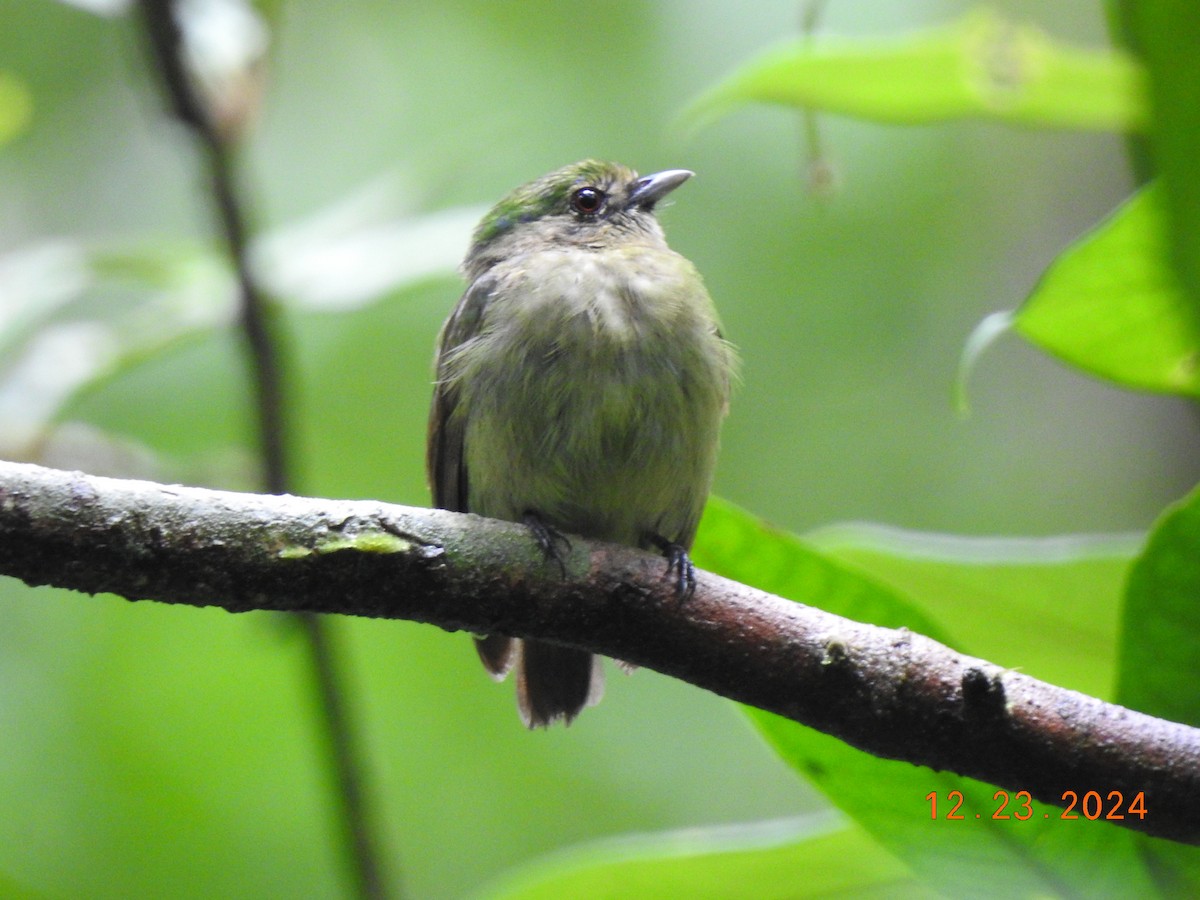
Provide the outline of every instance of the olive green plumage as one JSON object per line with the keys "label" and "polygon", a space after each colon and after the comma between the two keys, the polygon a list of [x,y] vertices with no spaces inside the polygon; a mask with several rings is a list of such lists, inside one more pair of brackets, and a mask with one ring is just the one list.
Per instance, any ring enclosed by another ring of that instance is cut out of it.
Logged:
{"label": "olive green plumage", "polygon": [[[625,166],[588,160],[560,169],[510,192],[480,222],[462,268],[470,284],[439,336],[427,463],[435,506],[531,524],[551,551],[556,531],[666,551],[683,591],[690,590],[690,564],[686,558],[710,486],[736,358],[721,336],[714,307],[693,264],[668,248],[654,213],[655,204],[692,174],[678,169],[641,178]],[[521,719],[530,727],[571,720],[583,707],[598,701],[603,684],[598,661],[581,649],[494,636],[478,641],[480,656],[491,673],[501,679],[515,663]]]}

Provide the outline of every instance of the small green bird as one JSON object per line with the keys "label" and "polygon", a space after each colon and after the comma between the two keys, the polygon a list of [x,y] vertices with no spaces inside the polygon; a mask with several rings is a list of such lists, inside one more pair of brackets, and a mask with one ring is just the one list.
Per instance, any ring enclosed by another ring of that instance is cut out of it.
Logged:
{"label": "small green bird", "polygon": [[[708,493],[716,461],[720,424],[727,409],[736,353],[721,335],[713,304],[693,264],[668,248],[654,213],[656,204],[694,174],[683,169],[642,176],[622,165],[586,160],[560,169],[510,192],[479,223],[461,269],[470,284],[440,333],[429,431],[427,465],[435,506],[528,524],[548,556],[556,556],[562,532],[663,551],[682,597],[691,592],[694,574],[687,555]],[[516,665],[518,706],[523,722],[530,728],[573,719],[584,707],[598,702],[604,689],[600,660],[577,648],[494,635],[475,639],[484,666],[499,681]]]}

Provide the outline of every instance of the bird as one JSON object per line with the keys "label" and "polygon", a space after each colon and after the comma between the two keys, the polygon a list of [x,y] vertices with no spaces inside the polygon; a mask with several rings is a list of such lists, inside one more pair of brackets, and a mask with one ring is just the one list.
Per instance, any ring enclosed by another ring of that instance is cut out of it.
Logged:
{"label": "bird", "polygon": [[[568,534],[662,552],[680,598],[693,591],[694,570],[688,554],[714,477],[720,432],[737,366],[736,350],[723,336],[713,302],[694,264],[668,246],[655,213],[662,201],[695,173],[675,168],[644,176],[621,164],[589,159],[562,167],[513,190],[492,207],[474,230],[461,270],[468,286],[438,334],[427,447],[427,470],[435,507],[527,524],[546,556],[560,559]],[[586,707],[599,702],[604,684],[600,659],[585,649],[494,634],[474,638],[480,659],[493,678],[500,681],[515,667],[518,711],[528,729],[569,723]]]}

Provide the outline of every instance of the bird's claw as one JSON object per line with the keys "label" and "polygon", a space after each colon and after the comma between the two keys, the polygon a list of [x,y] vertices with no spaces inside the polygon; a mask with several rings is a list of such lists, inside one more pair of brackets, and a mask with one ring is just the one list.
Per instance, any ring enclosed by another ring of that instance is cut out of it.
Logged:
{"label": "bird's claw", "polygon": [[572,547],[570,540],[562,533],[544,521],[536,512],[528,511],[523,515],[523,521],[547,560],[552,560],[558,565],[564,579],[568,576],[565,562],[565,556],[570,554]]}
{"label": "bird's claw", "polygon": [[695,567],[691,560],[686,548],[682,545],[664,538],[659,535],[650,534],[647,538],[665,555],[667,562],[667,577],[674,576],[675,587],[677,596],[681,601],[686,601],[693,595],[695,588]]}

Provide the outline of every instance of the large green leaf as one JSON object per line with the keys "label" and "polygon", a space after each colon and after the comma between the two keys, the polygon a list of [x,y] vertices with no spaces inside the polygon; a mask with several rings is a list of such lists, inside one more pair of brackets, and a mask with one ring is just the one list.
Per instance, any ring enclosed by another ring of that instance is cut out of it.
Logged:
{"label": "large green leaf", "polygon": [[1160,717],[1200,727],[1200,695],[1193,686],[1200,669],[1200,491],[1168,510],[1152,532],[1147,548],[1131,569],[1125,603],[1119,661],[1118,702]]}
{"label": "large green leaf", "polygon": [[1200,41],[1200,16],[1194,3],[1182,0],[1126,0],[1123,20],[1143,59],[1148,76],[1148,91],[1153,114],[1150,130],[1152,156],[1165,184],[1166,208],[1170,223],[1170,244],[1172,260],[1192,303],[1200,308],[1200,179],[1196,175],[1195,163],[1200,154],[1200,84],[1196,71],[1196,56]]}
{"label": "large green leaf", "polygon": [[912,597],[920,597],[922,608],[938,616],[976,654],[1002,665],[1018,667],[1026,674],[1099,697],[1112,697],[1122,593],[1127,570],[1143,539],[1135,535],[1075,535],[1044,538],[980,538],[917,533],[879,526],[857,524],[828,527],[808,536],[818,547]]}
{"label": "large green leaf", "polygon": [[1058,257],[1013,319],[1017,331],[1052,354],[1088,372],[1137,389],[1200,396],[1200,326],[1167,261],[1167,241],[1161,190],[1154,184],[1134,196],[1101,225]]}
{"label": "large green leaf", "polygon": [[[1061,822],[1057,809],[1035,805],[1032,820],[992,820],[999,807],[994,788],[972,780],[905,763],[876,759],[828,736],[759,710],[747,712],[780,756],[816,783],[828,797],[884,846],[940,891],[969,895],[979,893],[981,885],[1001,886],[1011,895],[1069,895],[1085,880],[1097,895],[1153,890],[1131,834],[1102,823]],[[906,597],[852,566],[822,554],[795,537],[768,527],[729,505],[714,501],[706,514],[696,555],[699,564],[764,589],[849,617],[891,627],[903,625],[945,641],[940,628]],[[985,612],[1003,604],[1003,595],[994,591],[993,573],[981,567],[974,580],[962,577],[954,588],[961,603],[979,605]],[[962,821],[946,820],[944,806],[952,789],[963,793]],[[928,584],[932,592],[944,596],[946,587],[929,573],[912,584],[915,594]],[[942,813],[935,820],[932,816],[928,794],[936,791]],[[1120,572],[1119,565],[1109,565],[1109,573]]]}
{"label": "large green leaf", "polygon": [[[1200,726],[1200,697],[1193,686],[1200,669],[1200,490],[1167,511],[1154,529],[1145,550],[1132,567],[1126,593],[1120,642],[1117,702],[1174,721]],[[1200,849],[1148,840],[1144,852],[1152,861],[1151,869],[1172,892],[1194,896],[1200,893]]]}
{"label": "large green leaf", "polygon": [[[1178,588],[1178,578],[1160,578],[1148,570],[1164,568],[1175,576],[1197,554],[1198,518],[1194,502],[1168,516],[1153,536],[1147,550],[1128,573],[1143,539],[1138,536],[1067,536],[1039,539],[973,538],[916,534],[872,526],[838,526],[812,536],[819,546],[917,597],[985,658],[1018,666],[1026,673],[1100,697],[1112,696],[1115,666],[1119,660],[1124,683],[1135,680],[1150,691],[1160,687],[1195,708],[1194,698],[1181,686],[1181,662],[1196,650],[1193,641],[1165,640],[1163,616],[1186,628],[1186,591],[1167,601],[1165,581]],[[1200,895],[1200,849],[1137,835],[1127,836],[1114,845],[1108,835],[1081,835],[1064,823],[1042,837],[1043,847],[1085,861],[1091,854],[1119,852],[1122,860],[1108,869],[1115,884],[1124,872],[1148,872],[1165,896]],[[1115,701],[1138,708],[1150,709],[1155,700],[1119,687]],[[1188,721],[1179,707],[1165,704],[1154,712]],[[1131,643],[1142,651],[1134,661],[1129,660]],[[1127,573],[1131,584],[1122,605]]]}
{"label": "large green leaf", "polygon": [[[871,526],[840,526],[813,536],[819,545],[842,559],[852,561],[889,584],[921,598],[923,607],[934,611],[984,657],[1001,662],[1014,660],[1029,674],[1099,696],[1111,696],[1119,633],[1121,642],[1121,671],[1148,686],[1164,686],[1190,701],[1195,699],[1179,688],[1179,666],[1158,663],[1161,647],[1178,663],[1195,643],[1163,641],[1161,616],[1171,616],[1176,604],[1161,601],[1153,589],[1135,599],[1138,589],[1156,581],[1146,569],[1162,565],[1169,546],[1183,557],[1165,561],[1168,571],[1197,553],[1197,512],[1190,512],[1191,523],[1180,523],[1182,509],[1165,519],[1130,577],[1130,595],[1121,603],[1126,575],[1142,539],[1136,536],[1068,536],[1040,539],[969,538],[915,534]],[[1062,823],[1043,838],[1045,846],[1085,861],[1091,853],[1119,851],[1122,861],[1109,870],[1116,884],[1124,871],[1150,874],[1165,896],[1200,894],[1200,850],[1135,834],[1111,844],[1107,835],[1080,835]],[[1152,701],[1121,690],[1116,702],[1145,709]],[[1191,545],[1162,536],[1192,530]],[[1133,662],[1126,659],[1132,642],[1141,646],[1141,658]],[[1157,714],[1179,716],[1178,707]]]}
{"label": "large green leaf", "polygon": [[515,870],[492,885],[481,895],[492,900],[553,900],[565,897],[593,900],[604,898],[723,898],[745,896],[760,898],[792,898],[802,896],[927,897],[932,895],[903,865],[884,851],[861,829],[840,825],[832,814],[804,819],[659,834],[635,835],[607,840],[557,853]]}
{"label": "large green leaf", "polygon": [[1083,49],[1054,41],[1034,25],[1010,23],[991,11],[977,10],[953,25],[920,32],[898,39],[798,40],[757,57],[696,100],[685,115],[694,121],[707,120],[745,103],[762,102],[822,110],[890,123],[919,124],[968,117],[988,118],[1014,124],[1094,129],[1141,129],[1146,120],[1141,71],[1132,59],[1121,52]]}

